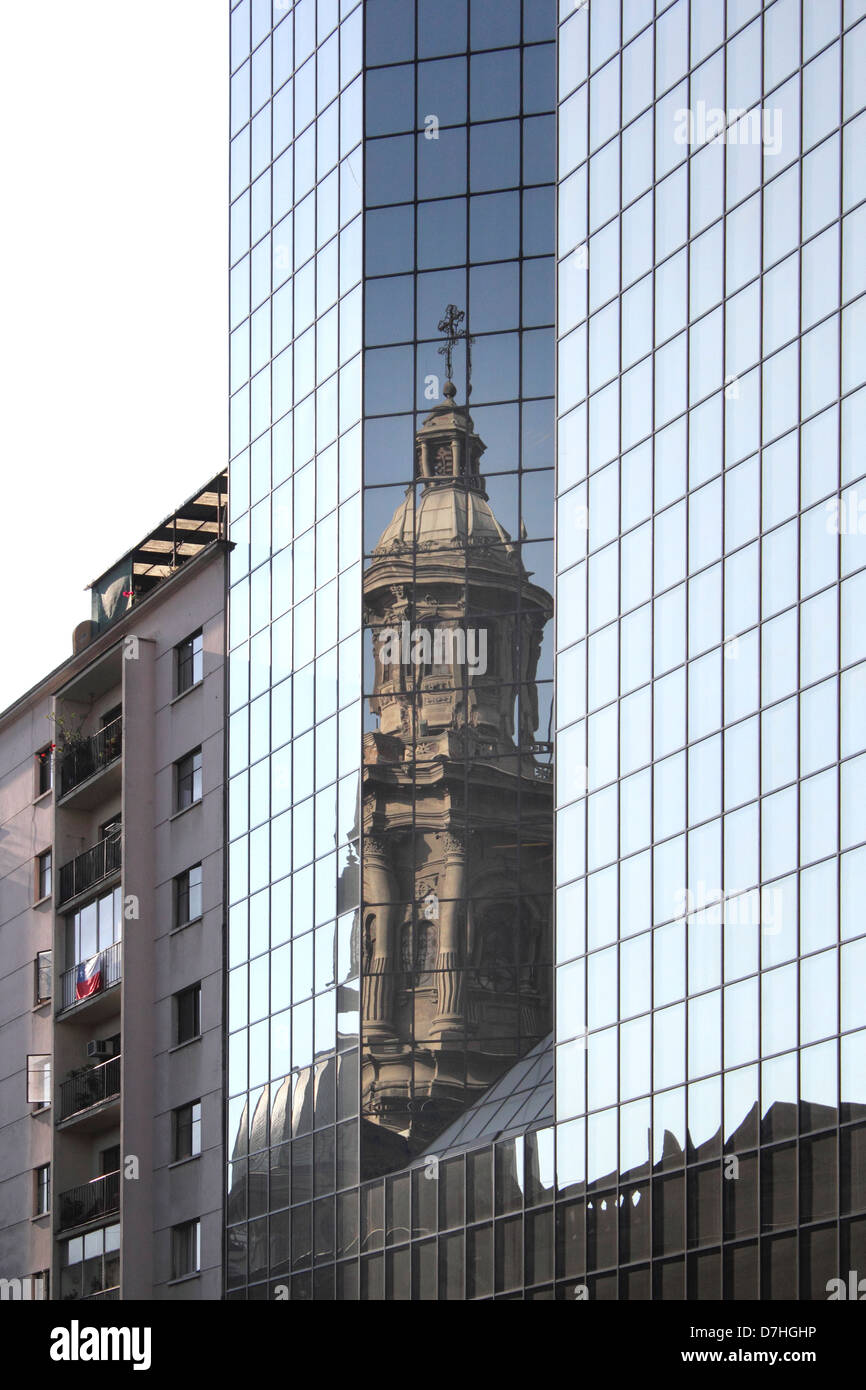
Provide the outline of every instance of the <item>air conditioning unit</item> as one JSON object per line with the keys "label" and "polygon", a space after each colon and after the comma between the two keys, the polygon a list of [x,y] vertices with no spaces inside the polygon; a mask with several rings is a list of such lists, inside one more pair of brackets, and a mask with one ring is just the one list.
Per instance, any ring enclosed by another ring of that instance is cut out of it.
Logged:
{"label": "air conditioning unit", "polygon": [[114,1056],[114,1045],[112,1041],[108,1039],[93,1039],[87,1042],[87,1053],[88,1059],[99,1061],[106,1060]]}

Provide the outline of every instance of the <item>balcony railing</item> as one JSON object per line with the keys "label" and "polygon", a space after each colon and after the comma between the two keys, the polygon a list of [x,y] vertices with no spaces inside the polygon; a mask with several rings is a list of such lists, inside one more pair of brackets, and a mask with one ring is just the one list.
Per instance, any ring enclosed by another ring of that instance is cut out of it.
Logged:
{"label": "balcony railing", "polygon": [[99,994],[120,982],[122,971],[122,954],[120,941],[96,953],[87,961],[78,963],[61,975],[61,1000],[60,1009],[64,1010]]}
{"label": "balcony railing", "polygon": [[59,1120],[64,1120],[120,1095],[121,1057],[116,1056],[101,1064],[90,1068],[83,1068],[71,1073],[60,1085]]}
{"label": "balcony railing", "polygon": [[105,838],[60,867],[58,904],[62,905],[100,882],[121,868],[121,836],[118,832]]}
{"label": "balcony railing", "polygon": [[59,772],[59,794],[61,798],[77,786],[119,758],[122,750],[122,718],[118,718],[94,735],[65,753],[60,759]]}
{"label": "balcony railing", "polygon": [[120,1171],[115,1171],[96,1178],[87,1183],[61,1193],[59,1199],[59,1230],[65,1230],[97,1220],[119,1211]]}

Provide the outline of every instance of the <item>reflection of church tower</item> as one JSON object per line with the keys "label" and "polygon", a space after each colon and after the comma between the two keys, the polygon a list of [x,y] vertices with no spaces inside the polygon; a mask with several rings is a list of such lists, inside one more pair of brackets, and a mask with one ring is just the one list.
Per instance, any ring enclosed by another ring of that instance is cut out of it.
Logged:
{"label": "reflection of church tower", "polygon": [[415,481],[380,539],[364,576],[365,620],[374,644],[374,688],[369,703],[379,728],[365,736],[363,797],[362,1020],[363,1176],[396,1166],[431,1142],[448,1123],[551,1028],[550,919],[552,804],[550,769],[535,762],[538,704],[535,679],[543,629],[553,609],[549,593],[532,583],[516,546],[492,513],[478,465],[485,448],[449,380],[444,387],[445,403],[434,407],[416,436]]}

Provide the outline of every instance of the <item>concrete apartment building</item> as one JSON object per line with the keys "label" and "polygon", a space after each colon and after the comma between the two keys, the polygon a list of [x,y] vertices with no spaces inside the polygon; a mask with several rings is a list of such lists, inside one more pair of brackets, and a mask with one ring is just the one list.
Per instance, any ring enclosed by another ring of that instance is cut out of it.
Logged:
{"label": "concrete apartment building", "polygon": [[222,1226],[222,1054],[224,644],[226,476],[218,475],[92,586],[92,618],[75,629],[72,656],[0,716],[0,1278],[3,1297],[77,1299],[204,1299],[220,1297]]}

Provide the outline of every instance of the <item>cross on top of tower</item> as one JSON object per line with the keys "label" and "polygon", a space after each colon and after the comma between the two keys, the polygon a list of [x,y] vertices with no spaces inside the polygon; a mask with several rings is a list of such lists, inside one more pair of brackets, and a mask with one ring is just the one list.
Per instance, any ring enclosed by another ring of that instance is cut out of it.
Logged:
{"label": "cross on top of tower", "polygon": [[[449,304],[442,319],[438,322],[438,329],[445,337],[445,341],[438,349],[439,354],[444,355],[446,360],[446,386],[452,383],[453,352],[458,342],[463,340],[466,344],[467,362],[467,398],[469,393],[469,380],[471,373],[471,344],[475,341],[466,328],[461,328],[466,316],[464,311],[453,304]],[[455,394],[452,387],[452,392],[445,390],[444,394],[449,395]]]}

